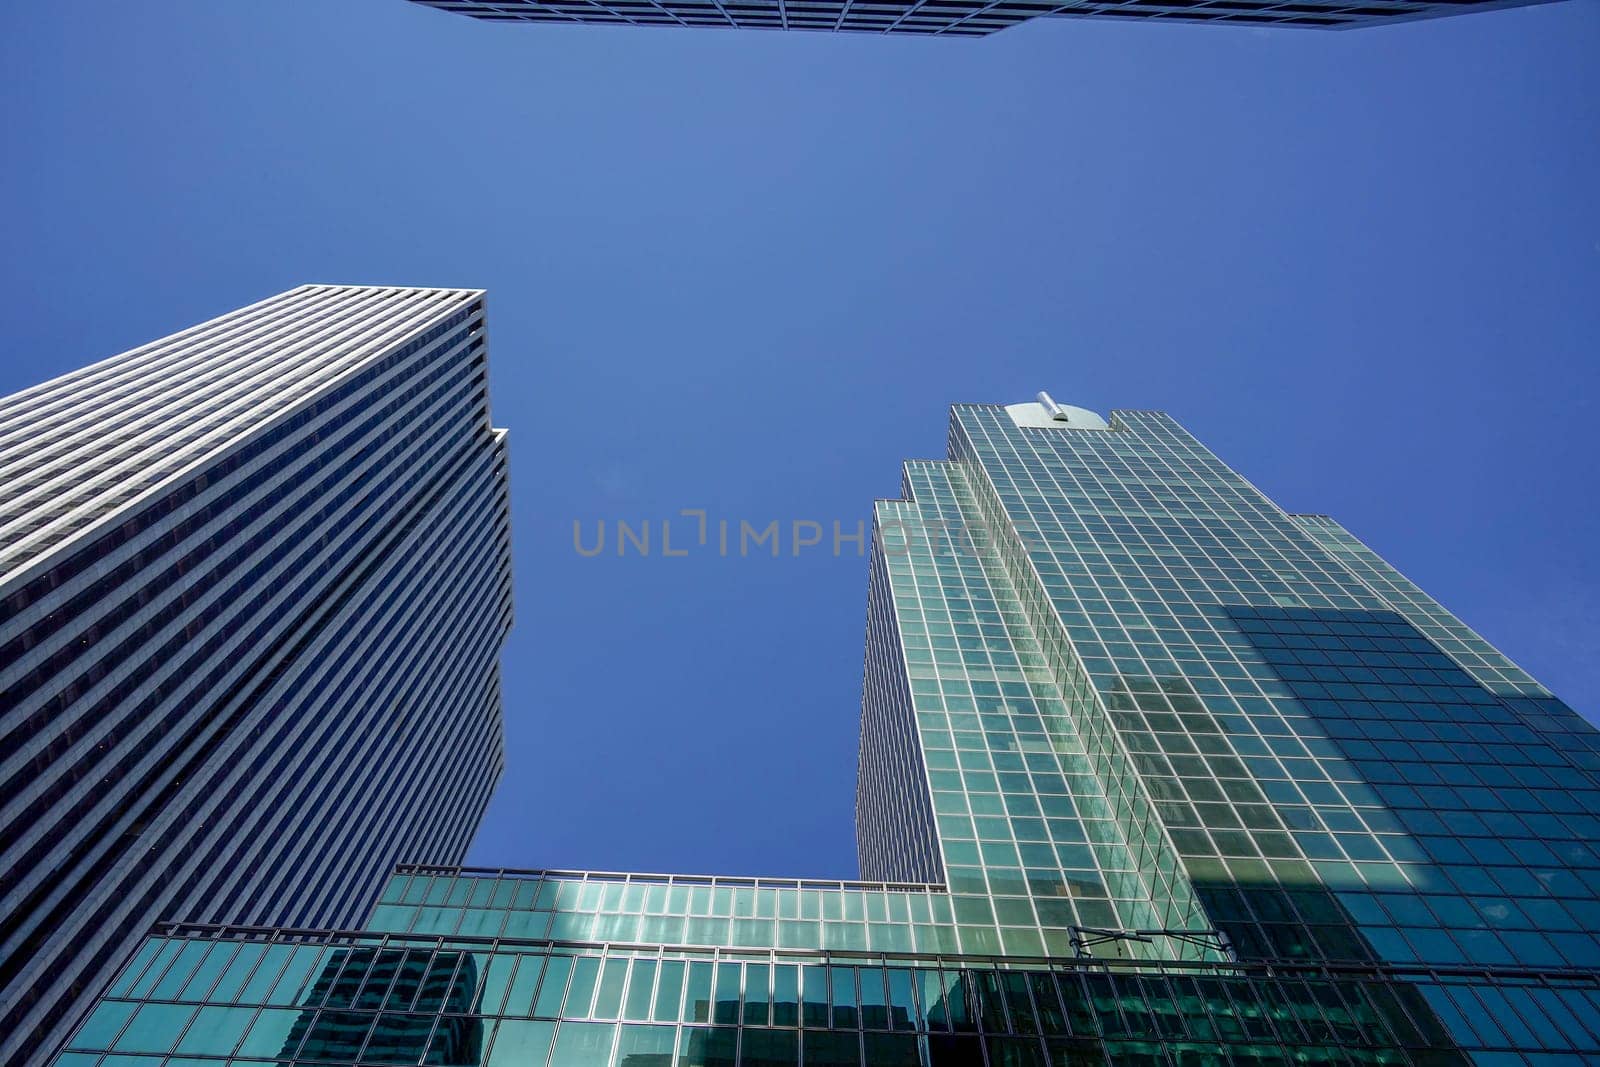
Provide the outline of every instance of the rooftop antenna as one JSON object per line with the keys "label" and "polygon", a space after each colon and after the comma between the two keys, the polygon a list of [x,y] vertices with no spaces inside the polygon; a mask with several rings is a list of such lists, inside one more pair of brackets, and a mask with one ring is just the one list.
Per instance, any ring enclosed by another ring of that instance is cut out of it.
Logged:
{"label": "rooftop antenna", "polygon": [[1045,391],[1040,391],[1037,395],[1037,399],[1052,419],[1056,421],[1065,422],[1069,421],[1069,414]]}

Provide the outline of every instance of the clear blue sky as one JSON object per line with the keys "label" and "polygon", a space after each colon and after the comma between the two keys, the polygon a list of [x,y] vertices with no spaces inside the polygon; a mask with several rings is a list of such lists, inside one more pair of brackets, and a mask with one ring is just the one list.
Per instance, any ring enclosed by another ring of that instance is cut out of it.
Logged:
{"label": "clear blue sky", "polygon": [[981,40],[486,25],[392,0],[145,0],[139,3],[11,3],[0,14],[0,393],[12,391],[306,280],[487,287],[495,422],[512,428],[517,619],[505,663],[509,771],[472,853],[483,864],[849,877],[854,874],[853,798],[866,568],[858,557],[580,559],[571,548],[572,520],[655,520],[695,506],[732,519],[862,520],[874,497],[897,495],[901,459],[943,455],[949,403],[1022,401],[1041,388],[1082,406],[1165,408],[1288,509],[1332,513],[1588,716],[1600,711],[1600,515],[1595,393],[1600,386],[1600,3],[1590,0],[1344,33],[1042,20]]}

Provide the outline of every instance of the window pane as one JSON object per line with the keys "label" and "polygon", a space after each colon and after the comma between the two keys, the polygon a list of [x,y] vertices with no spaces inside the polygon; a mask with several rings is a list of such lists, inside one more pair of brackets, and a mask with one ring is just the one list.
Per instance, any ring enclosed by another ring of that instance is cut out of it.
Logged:
{"label": "window pane", "polygon": [[747,1028],[743,1032],[743,1046],[740,1059],[740,1067],[795,1067],[798,1059],[799,1035],[797,1031]]}
{"label": "window pane", "polygon": [[865,1061],[871,1067],[920,1067],[918,1040],[915,1034],[881,1033],[870,1033],[863,1034]]}
{"label": "window pane", "polygon": [[1037,1038],[990,1037],[988,1041],[989,1060],[991,1067],[1046,1067],[1042,1049]]}
{"label": "window pane", "polygon": [[203,1007],[175,1051],[227,1056],[231,1054],[255,1016],[255,1008]]}
{"label": "window pane", "polygon": [[652,1017],[657,1022],[676,1022],[679,1017],[679,1010],[684,978],[685,964],[681,961],[664,961],[660,966],[658,985]]}
{"label": "window pane", "polygon": [[[493,1036],[494,1021],[463,1015],[446,1015],[438,1021],[422,1063],[432,1065],[477,1064]],[[419,1036],[427,1033],[426,1023],[433,1021],[430,1016],[412,1016],[422,1022],[418,1029]],[[409,1063],[415,1062],[415,1051],[403,1061]],[[519,1021],[514,1026],[526,1025]],[[547,1027],[551,1024],[533,1024]]]}
{"label": "window pane", "polygon": [[820,967],[802,967],[803,1019],[804,1025],[808,1027],[825,1027],[829,1025],[827,978],[825,969]]}
{"label": "window pane", "polygon": [[885,977],[883,969],[874,967],[863,967],[859,972],[861,1026],[868,1029],[880,1030],[889,1028],[888,1012],[885,988]]}
{"label": "window pane", "polygon": [[192,1007],[166,1004],[145,1004],[140,1006],[127,1027],[112,1046],[114,1050],[149,1053],[163,1053],[171,1050],[196,1010]]}
{"label": "window pane", "polygon": [[970,985],[970,976],[968,972],[951,971],[944,972],[945,992],[945,1006],[953,1029],[959,1032],[975,1032],[977,1027],[970,1005],[971,996]]}
{"label": "window pane", "polygon": [[583,1023],[563,1022],[558,1028],[549,1067],[595,1067],[609,1063],[616,1026],[609,1023]]}
{"label": "window pane", "polygon": [[534,1014],[542,1017],[551,1018],[558,1017],[567,981],[572,965],[572,958],[568,956],[551,956],[548,961],[537,998]]}
{"label": "window pane", "polygon": [[643,1022],[649,1020],[654,991],[655,977],[657,965],[655,960],[634,960],[632,974],[628,990],[624,1017],[630,1021]]}
{"label": "window pane", "polygon": [[[415,998],[412,1010],[423,1012],[435,1012],[443,1010],[462,1012],[470,1010],[479,975],[474,956],[470,953],[440,950],[429,959],[424,955],[418,954],[424,962],[416,972],[409,974],[395,986],[406,985]],[[396,1001],[402,1003],[410,999],[407,991],[397,990]]]}
{"label": "window pane", "polygon": [[[212,946],[212,942],[198,941],[185,942],[177,958],[157,982],[151,994],[152,998],[171,999],[183,987]],[[228,946],[216,946],[223,949]]]}
{"label": "window pane", "polygon": [[936,1032],[949,1030],[949,1018],[945,998],[945,989],[941,972],[934,970],[919,970],[915,972],[920,989],[921,1021],[926,1029]]}
{"label": "window pane", "polygon": [[716,967],[716,984],[714,1020],[719,1023],[737,1023],[739,1019],[740,965],[736,963],[721,963]]}
{"label": "window pane", "polygon": [[302,1017],[302,1012],[288,1009],[263,1009],[256,1018],[238,1054],[242,1056],[277,1056],[285,1054],[285,1047],[297,1023]]}
{"label": "window pane", "polygon": [[606,961],[594,1010],[595,1018],[615,1019],[620,1017],[622,1001],[630,962],[627,958],[613,958]]}
{"label": "window pane", "polygon": [[267,1003],[275,1005],[290,1005],[302,1003],[305,982],[316,968],[321,952],[319,946],[295,946],[291,951],[286,965],[278,978]]}
{"label": "window pane", "polygon": [[110,996],[124,995],[141,977],[154,959],[170,942],[156,938],[149,938],[143,943],[133,959],[126,965],[115,983],[110,987],[105,995]]}
{"label": "window pane", "polygon": [[617,1067],[667,1067],[672,1061],[676,1031],[673,1026],[657,1026],[623,1025],[620,1031],[616,1060]]}
{"label": "window pane", "polygon": [[574,959],[571,978],[561,1015],[565,1018],[586,1018],[590,1016],[594,990],[597,982],[602,960],[598,957],[585,956]]}
{"label": "window pane", "polygon": [[773,987],[773,1024],[780,1026],[797,1026],[799,1022],[799,1012],[798,967],[791,965],[779,965],[774,968]]}
{"label": "window pane", "polygon": [[766,1026],[769,1021],[769,996],[770,966],[761,964],[747,964],[745,968],[743,1021],[746,1026]]}
{"label": "window pane", "polygon": [[803,1062],[806,1067],[856,1067],[860,1062],[858,1040],[858,1034],[853,1031],[808,1031],[803,1031]]}
{"label": "window pane", "polygon": [[520,958],[504,1008],[505,1012],[510,1015],[533,1015],[533,997],[546,960],[541,956],[524,956]]}
{"label": "window pane", "polygon": [[214,984],[231,962],[237,946],[228,942],[217,942],[196,969],[176,999],[194,1001],[206,1001],[214,999],[208,995]]}
{"label": "window pane", "polygon": [[1048,1034],[1067,1034],[1067,1021],[1065,1016],[1061,1014],[1061,1002],[1056,995],[1056,983],[1051,980],[1049,971],[1029,971],[1026,976],[1033,993],[1033,1002],[1039,1029]]}
{"label": "window pane", "polygon": [[734,1028],[694,1028],[684,1027],[680,1035],[679,1052],[676,1067],[735,1067],[738,1031]]}
{"label": "window pane", "polygon": [[903,969],[890,969],[888,973],[890,1027],[897,1030],[913,1030],[917,1028],[916,1010],[913,992],[913,972]]}
{"label": "window pane", "polygon": [[[318,1014],[310,1027],[304,1028],[305,1035],[298,1054],[309,1059],[336,1059],[349,1056],[351,1050],[360,1048],[377,1017],[373,1014],[336,1009],[324,1009]],[[298,1029],[290,1038],[300,1035]],[[289,1055],[287,1047],[283,1055]]]}
{"label": "window pane", "polygon": [[1014,1028],[1017,1032],[1027,1034],[1037,1033],[1038,1029],[1028,988],[1027,973],[1012,971],[1003,973],[999,976]]}
{"label": "window pane", "polygon": [[857,1016],[857,997],[855,973],[854,967],[828,967],[833,1009],[833,1027],[837,1029],[853,1029],[858,1025]]}
{"label": "window pane", "polygon": [[70,1047],[80,1049],[107,1049],[136,1009],[136,1005],[124,1002],[104,1001],[97,1005],[93,1013],[72,1042]]}
{"label": "window pane", "polygon": [[543,1064],[550,1048],[555,1024],[541,1021],[505,1020],[500,1023],[493,1039],[493,1046],[485,1067],[527,1067],[531,1065]]}
{"label": "window pane", "polygon": [[711,963],[693,962],[689,967],[685,1000],[685,1020],[695,1022],[706,1022],[710,1020],[713,969]]}
{"label": "window pane", "polygon": [[[503,1009],[513,970],[518,958],[513,955],[495,954],[490,959],[480,1000],[479,1011],[484,1014],[499,1015]],[[397,990],[403,985],[403,980],[396,983]]]}
{"label": "window pane", "polygon": [[983,1062],[983,1051],[978,1038],[957,1035],[931,1034],[929,1038],[929,1059],[931,1067],[979,1067]]}
{"label": "window pane", "polygon": [[278,975],[294,951],[290,945],[266,945],[262,960],[248,979],[238,995],[238,1000],[242,1003],[262,1004],[266,1002],[268,992],[273,988]]}
{"label": "window pane", "polygon": [[1004,1033],[1008,1029],[999,989],[998,977],[995,972],[984,970],[967,972],[972,980],[972,985],[978,996],[980,1015],[985,1029],[992,1033]]}
{"label": "window pane", "polygon": [[[386,1064],[415,1064],[429,1047],[429,1036],[434,1027],[435,1017],[431,1015],[391,1013],[380,1015],[361,1057],[363,1061]],[[339,1050],[347,1054],[352,1050]]]}

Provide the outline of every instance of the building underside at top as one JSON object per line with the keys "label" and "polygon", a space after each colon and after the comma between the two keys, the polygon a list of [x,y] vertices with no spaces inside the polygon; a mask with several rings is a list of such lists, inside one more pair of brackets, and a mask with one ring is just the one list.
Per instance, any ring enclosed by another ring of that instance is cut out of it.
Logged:
{"label": "building underside at top", "polygon": [[1058,3],[1047,0],[932,0],[866,3],[853,0],[412,0],[422,5],[486,21],[515,24],[550,23],[831,31],[953,36],[983,36],[1031,19],[1045,17],[1092,18],[1120,21],[1200,22],[1245,25],[1340,29],[1400,22],[1509,7],[1528,6],[1526,0],[1433,0],[1421,3],[1404,0],[1122,0]]}

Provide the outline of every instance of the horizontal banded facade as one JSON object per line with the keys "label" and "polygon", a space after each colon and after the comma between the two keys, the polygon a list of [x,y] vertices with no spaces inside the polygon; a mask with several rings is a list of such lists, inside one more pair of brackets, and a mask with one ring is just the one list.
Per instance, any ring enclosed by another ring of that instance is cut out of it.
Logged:
{"label": "horizontal banded facade", "polygon": [[91,995],[157,920],[174,917],[303,925],[349,924],[366,914],[396,861],[459,862],[503,767],[497,654],[511,621],[506,438],[489,423],[483,293],[471,290],[305,285],[0,401],[0,1059],[17,1064],[48,1053]]}

